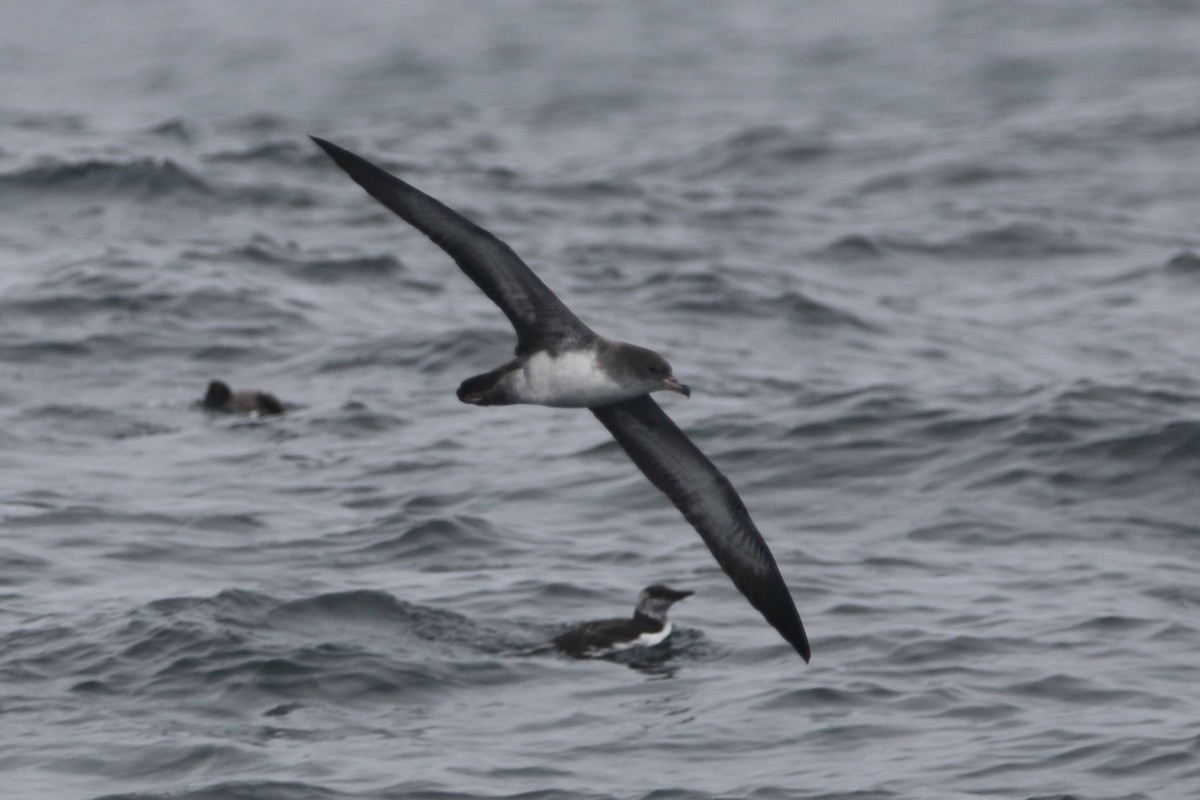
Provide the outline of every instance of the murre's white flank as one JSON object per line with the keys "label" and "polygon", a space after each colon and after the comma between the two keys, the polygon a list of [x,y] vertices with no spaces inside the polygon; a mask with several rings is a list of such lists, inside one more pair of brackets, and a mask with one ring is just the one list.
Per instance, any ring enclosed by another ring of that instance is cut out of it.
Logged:
{"label": "murre's white flank", "polygon": [[440,246],[512,322],[517,335],[516,358],[490,372],[463,380],[456,395],[464,402],[479,405],[526,403],[589,408],[658,490],[663,491],[698,532],[724,571],[755,608],[808,662],[811,650],[800,617],[771,553],[731,483],[657,405],[648,393],[664,390],[690,395],[689,388],[674,378],[669,362],[652,350],[599,336],[583,323],[504,242],[451,209],[366,160],[331,143],[314,137],[314,141],[355,181],[373,197]]}
{"label": "murre's white flank", "polygon": [[669,620],[664,622],[659,631],[642,633],[635,639],[629,642],[622,642],[614,643],[614,647],[619,651],[635,647],[650,647],[655,646],[665,641],[671,635],[673,628]]}

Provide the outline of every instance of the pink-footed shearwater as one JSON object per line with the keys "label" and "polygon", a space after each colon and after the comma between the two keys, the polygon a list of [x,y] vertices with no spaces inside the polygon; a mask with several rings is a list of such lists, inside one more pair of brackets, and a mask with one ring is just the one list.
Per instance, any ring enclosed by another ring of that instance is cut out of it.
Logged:
{"label": "pink-footed shearwater", "polygon": [[205,396],[200,405],[207,410],[229,413],[242,413],[261,416],[284,414],[284,406],[275,396],[269,393],[255,390],[232,391],[225,382],[214,380],[209,383]]}
{"label": "pink-footed shearwater", "polygon": [[578,657],[593,657],[611,654],[632,647],[653,646],[665,641],[672,631],[671,623],[667,618],[667,612],[673,604],[693,594],[692,590],[678,590],[659,584],[655,584],[644,589],[638,596],[634,613],[631,618],[597,620],[580,624],[556,636],[553,642],[558,648],[570,655]]}
{"label": "pink-footed shearwater", "polygon": [[525,403],[590,409],[652,483],[666,495],[697,531],[736,587],[807,662],[811,652],[802,622],[771,553],[732,484],[659,407],[648,393],[665,389],[690,396],[690,390],[674,378],[668,362],[654,351],[601,337],[581,322],[505,243],[440,202],[366,160],[330,142],[311,137],[342,169],[369,194],[442,248],[510,320],[517,333],[516,358],[490,372],[464,380],[457,393],[460,401],[481,405]]}

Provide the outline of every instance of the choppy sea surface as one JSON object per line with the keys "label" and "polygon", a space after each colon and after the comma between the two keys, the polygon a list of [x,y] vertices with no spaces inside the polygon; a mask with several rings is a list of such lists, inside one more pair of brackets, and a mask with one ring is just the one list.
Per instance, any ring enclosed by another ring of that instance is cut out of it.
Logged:
{"label": "choppy sea surface", "polygon": [[[0,794],[9,800],[709,799],[1191,798],[1200,782],[1200,4],[1193,2],[614,2],[36,2],[12,0],[0,29]],[[455,401],[458,381],[505,361],[514,341],[506,320],[438,249],[372,202],[305,138],[311,132],[375,159],[504,237],[592,328],[663,352],[695,394],[661,402],[735,483],[778,558],[814,644],[808,668],[735,591],[694,533],[586,412],[528,407],[479,409]],[[677,633],[659,650],[623,660],[570,661],[545,646],[568,623],[628,613],[637,590],[658,581],[697,592],[673,611]],[[276,393],[290,409],[280,418],[213,417],[194,407],[211,377]]]}

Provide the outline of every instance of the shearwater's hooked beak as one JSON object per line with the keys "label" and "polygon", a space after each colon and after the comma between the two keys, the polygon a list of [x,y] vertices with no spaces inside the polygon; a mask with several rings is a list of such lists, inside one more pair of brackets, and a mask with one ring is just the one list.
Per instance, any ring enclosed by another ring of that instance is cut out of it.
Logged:
{"label": "shearwater's hooked beak", "polygon": [[688,386],[680,382],[672,376],[668,376],[662,380],[662,387],[668,390],[680,393],[686,397],[690,397],[691,391]]}

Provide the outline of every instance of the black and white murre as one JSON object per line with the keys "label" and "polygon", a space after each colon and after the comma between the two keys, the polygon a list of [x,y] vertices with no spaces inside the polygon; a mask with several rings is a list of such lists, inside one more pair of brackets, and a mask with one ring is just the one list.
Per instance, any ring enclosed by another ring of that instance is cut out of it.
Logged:
{"label": "black and white murre", "polygon": [[258,416],[280,415],[284,413],[284,406],[275,396],[269,393],[255,390],[232,391],[226,383],[218,380],[212,380],[200,405],[207,410],[228,413],[241,413]]}
{"label": "black and white murre", "polygon": [[659,584],[655,584],[644,589],[639,595],[633,616],[629,618],[597,620],[580,624],[555,637],[552,643],[567,654],[577,657],[594,657],[607,655],[634,647],[649,647],[662,643],[672,633],[672,626],[667,617],[668,610],[675,603],[693,594],[692,590],[678,590]]}
{"label": "black and white murre", "polygon": [[652,350],[603,338],[584,324],[504,242],[433,198],[364,159],[332,143],[313,137],[314,141],[364,190],[443,249],[509,319],[517,332],[516,358],[492,371],[464,380],[457,393],[461,401],[478,405],[528,403],[552,406],[589,408],[652,483],[666,495],[696,529],[724,571],[743,595],[807,662],[811,650],[799,614],[770,551],[732,484],[659,407],[649,393],[664,390],[690,396],[689,388],[674,378],[669,362]]}

